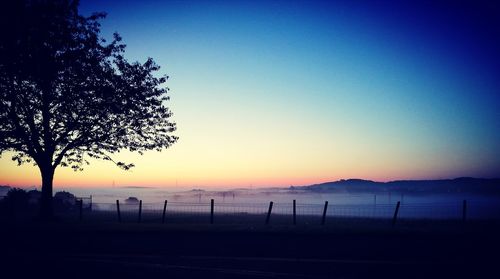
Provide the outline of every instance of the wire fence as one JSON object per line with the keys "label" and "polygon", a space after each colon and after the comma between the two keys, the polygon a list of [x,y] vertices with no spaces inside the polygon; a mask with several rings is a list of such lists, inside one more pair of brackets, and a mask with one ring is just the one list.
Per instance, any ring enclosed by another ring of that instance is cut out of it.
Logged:
{"label": "wire fence", "polygon": [[142,201],[135,203],[87,203],[83,200],[77,200],[74,206],[55,208],[56,215],[63,219],[85,221],[119,222],[126,223],[132,222],[155,223],[179,223],[204,224],[208,223],[225,224],[326,224],[341,220],[370,220],[408,222],[423,220],[432,220],[439,221],[450,220],[454,221],[500,219],[500,206],[485,205],[478,203],[469,203],[462,201],[454,203],[402,204],[388,204],[360,205],[352,204],[348,205],[295,203],[273,203],[271,209],[269,203],[218,203],[202,202],[193,203],[185,202],[143,203]]}
{"label": "wire fence", "polygon": [[[492,220],[500,220],[500,204],[461,201],[444,203],[404,203],[362,204],[319,204],[295,202],[246,203],[224,202],[201,202],[192,202],[166,201],[162,203],[125,202],[107,203],[93,203],[91,197],[77,197],[74,201],[66,203],[59,203],[54,207],[55,215],[62,219],[90,222],[111,222],[178,223],[201,224],[205,223],[232,224],[330,224],[339,220],[372,221],[386,222],[391,219],[393,224],[397,222],[411,222],[424,220],[441,221]],[[38,204],[17,205],[3,202],[0,206],[0,217],[20,219],[34,217],[38,211]]]}

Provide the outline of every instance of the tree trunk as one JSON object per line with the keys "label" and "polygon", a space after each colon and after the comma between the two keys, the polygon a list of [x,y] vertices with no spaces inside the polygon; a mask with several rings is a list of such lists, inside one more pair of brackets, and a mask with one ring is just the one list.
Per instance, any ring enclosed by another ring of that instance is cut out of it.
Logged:
{"label": "tree trunk", "polygon": [[54,168],[50,167],[40,167],[40,170],[42,178],[41,204],[41,218],[44,220],[48,220],[52,219],[53,215],[53,186]]}

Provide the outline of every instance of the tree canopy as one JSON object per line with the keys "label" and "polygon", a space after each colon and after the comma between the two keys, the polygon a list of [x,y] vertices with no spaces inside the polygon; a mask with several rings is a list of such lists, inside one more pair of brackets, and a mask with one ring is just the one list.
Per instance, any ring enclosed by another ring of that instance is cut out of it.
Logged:
{"label": "tree canopy", "polygon": [[78,1],[61,0],[57,1],[16,1],[2,5],[0,44],[0,154],[5,151],[15,151],[13,158],[19,164],[30,162],[39,166],[42,176],[51,174],[58,165],[80,170],[88,161],[88,157],[113,161],[119,168],[128,169],[134,164],[115,161],[111,155],[125,149],[141,153],[147,150],[161,150],[174,144],[178,138],[172,134],[177,126],[170,120],[172,113],[165,104],[168,99],[168,88],[163,85],[169,77],[156,75],[160,67],[150,58],[143,63],[128,61],[124,56],[125,46],[117,32],[109,43],[100,34],[100,20],[105,17],[105,13],[96,13],[88,17],[78,14]]}

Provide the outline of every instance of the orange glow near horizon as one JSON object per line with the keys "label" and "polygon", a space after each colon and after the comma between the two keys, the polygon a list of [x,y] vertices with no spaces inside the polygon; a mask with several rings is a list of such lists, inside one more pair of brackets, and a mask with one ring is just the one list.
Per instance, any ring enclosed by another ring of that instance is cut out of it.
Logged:
{"label": "orange glow near horizon", "polygon": [[[111,187],[114,182],[115,187],[132,186],[139,186],[162,187],[180,189],[203,188],[282,187],[307,185],[352,178],[368,179],[378,181],[386,181],[404,179],[433,179],[458,177],[467,172],[466,165],[446,165],[438,161],[417,164],[396,158],[386,158],[384,162],[355,159],[351,156],[341,161],[338,156],[317,153],[315,158],[311,158],[306,161],[292,158],[297,155],[274,160],[267,156],[260,157],[253,153],[240,162],[231,162],[230,158],[217,155],[219,162],[215,162],[216,157],[209,157],[208,150],[203,156],[195,157],[190,160],[180,154],[182,143],[177,151],[174,147],[161,153],[151,152],[141,156],[125,152],[118,157],[124,160],[136,163],[136,167],[130,171],[123,171],[109,162],[103,161],[94,161],[81,172],[75,172],[68,168],[58,168],[55,175],[54,184],[55,189],[62,187]],[[6,156],[2,156],[0,172],[0,185],[8,185],[17,187],[40,186],[41,180],[38,168],[30,165],[17,166],[14,162],[6,160]]]}
{"label": "orange glow near horizon", "polygon": [[[445,141],[430,142],[425,139],[415,140],[411,131],[408,135],[402,134],[397,137],[382,134],[377,130],[360,130],[340,122],[331,121],[328,125],[336,127],[327,129],[316,123],[305,126],[307,131],[306,136],[297,137],[295,129],[292,125],[281,125],[280,121],[258,125],[247,118],[248,125],[243,129],[239,123],[221,116],[209,132],[199,119],[186,119],[179,127],[178,133],[180,140],[169,149],[159,152],[148,152],[143,156],[125,151],[115,155],[115,160],[135,163],[136,167],[129,171],[124,171],[107,161],[91,160],[90,166],[85,166],[83,172],[75,172],[69,168],[56,168],[54,187],[111,187],[114,180],[115,186],[148,186],[178,188],[196,188],[211,187],[222,188],[306,185],[351,178],[357,178],[384,181],[403,179],[427,179],[450,178],[464,176],[489,177],[495,170],[487,167],[495,166],[497,158],[492,158],[486,153],[474,152],[474,148],[462,149]],[[25,186],[39,186],[41,182],[38,168],[27,164],[18,167],[10,158],[13,153],[4,153],[0,159],[0,185]]]}

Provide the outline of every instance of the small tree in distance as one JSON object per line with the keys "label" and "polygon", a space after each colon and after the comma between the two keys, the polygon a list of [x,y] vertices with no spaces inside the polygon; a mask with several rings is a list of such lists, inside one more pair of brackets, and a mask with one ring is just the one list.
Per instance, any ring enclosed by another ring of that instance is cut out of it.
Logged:
{"label": "small tree in distance", "polygon": [[112,155],[125,149],[142,154],[146,150],[161,150],[174,144],[178,138],[171,133],[176,130],[176,124],[170,121],[171,113],[166,106],[168,88],[162,86],[168,77],[157,77],[153,74],[160,69],[150,57],[145,63],[130,63],[123,56],[125,46],[117,33],[109,44],[99,36],[100,27],[99,20],[106,16],[102,13],[96,13],[89,17],[78,15],[78,1],[65,0],[53,1],[26,1],[2,4],[0,20],[0,154],[5,151],[15,151],[13,158],[19,164],[32,163],[39,167],[42,179],[41,215],[46,218],[52,217],[52,186],[55,169],[59,166],[81,170],[89,158],[108,160],[126,171],[134,165],[113,160]]}

